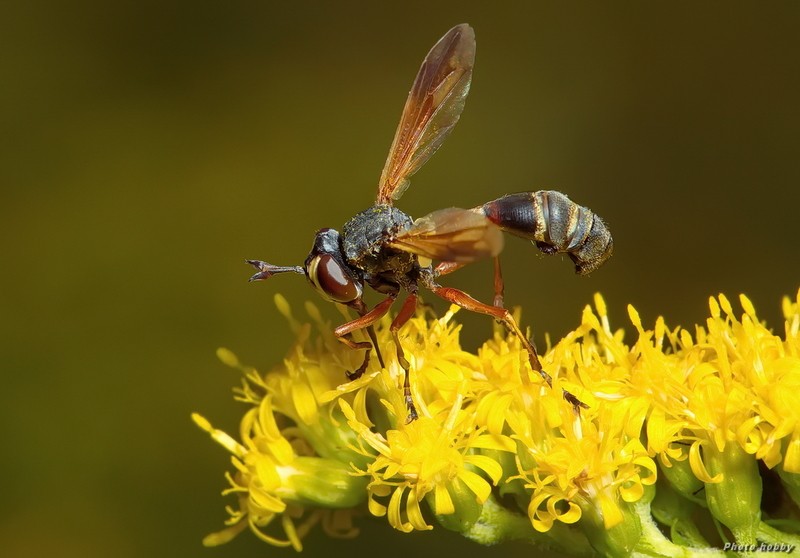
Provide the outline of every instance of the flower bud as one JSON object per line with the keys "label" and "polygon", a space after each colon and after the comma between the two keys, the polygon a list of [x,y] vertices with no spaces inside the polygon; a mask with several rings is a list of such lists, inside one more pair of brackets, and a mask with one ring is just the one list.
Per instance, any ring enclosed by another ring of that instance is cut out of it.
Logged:
{"label": "flower bud", "polygon": [[367,481],[365,477],[352,475],[352,468],[346,464],[328,459],[312,457],[298,457],[287,467],[279,467],[279,472],[284,478],[285,490],[294,492],[290,495],[286,494],[285,499],[317,507],[334,508],[350,508],[360,504],[366,500],[367,493],[366,489]]}
{"label": "flower bud", "polygon": [[671,466],[667,467],[663,465],[659,467],[659,471],[673,489],[679,494],[691,500],[699,500],[697,495],[705,485],[694,475],[688,458],[680,461],[675,460],[671,461]]}

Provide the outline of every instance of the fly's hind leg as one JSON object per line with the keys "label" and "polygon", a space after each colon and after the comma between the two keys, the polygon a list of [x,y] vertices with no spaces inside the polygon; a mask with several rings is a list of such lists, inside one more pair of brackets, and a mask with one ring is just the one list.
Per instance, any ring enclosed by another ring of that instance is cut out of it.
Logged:
{"label": "fly's hind leg", "polygon": [[[552,387],[552,377],[544,371],[535,348],[528,338],[522,332],[511,314],[507,309],[482,303],[461,290],[432,284],[428,286],[436,295],[467,310],[491,316],[502,323],[520,339],[528,353],[531,368],[538,373],[547,384]],[[563,390],[563,398],[571,403],[577,412],[582,408],[589,407],[570,392]]]}
{"label": "fly's hind leg", "polygon": [[[379,360],[383,366],[383,360],[377,345],[377,341],[372,325],[387,313],[395,299],[397,295],[390,295],[375,306],[372,310],[366,311],[366,307],[361,299],[357,299],[357,303],[352,304],[353,308],[360,313],[360,317],[335,328],[334,333],[338,340],[353,349],[366,349],[364,360],[360,367],[352,372],[345,372],[348,380],[356,380],[365,372],[370,360],[370,351],[374,345],[378,354]],[[354,331],[366,328],[372,342],[366,341],[357,342],[346,336]]]}
{"label": "fly's hind leg", "polygon": [[494,256],[494,296],[493,305],[498,308],[504,308],[504,283],[500,263],[499,256]]}
{"label": "fly's hind leg", "polygon": [[[494,298],[493,303],[495,307],[504,308],[504,283],[500,263],[499,256],[493,257],[494,265]],[[466,263],[452,262],[446,261],[438,264],[434,269],[434,278],[449,274],[467,265]]]}
{"label": "fly's hind leg", "polygon": [[408,413],[407,423],[412,422],[418,418],[418,414],[413,401],[410,385],[410,365],[404,354],[399,338],[398,331],[414,315],[418,301],[418,297],[415,292],[411,292],[405,300],[399,312],[393,321],[390,327],[390,331],[394,339],[397,352],[398,361],[404,370],[404,383],[403,388],[404,398],[409,414]]}
{"label": "fly's hind leg", "polygon": [[439,263],[434,269],[434,277],[437,277],[449,274],[467,265],[466,263],[453,262],[449,261],[445,261]]}
{"label": "fly's hind leg", "polygon": [[[495,256],[493,259],[494,265],[494,294],[493,305],[497,308],[505,308],[504,303],[504,281],[503,279],[499,256]],[[514,333],[503,320],[495,318],[495,323],[504,328],[507,333]]]}

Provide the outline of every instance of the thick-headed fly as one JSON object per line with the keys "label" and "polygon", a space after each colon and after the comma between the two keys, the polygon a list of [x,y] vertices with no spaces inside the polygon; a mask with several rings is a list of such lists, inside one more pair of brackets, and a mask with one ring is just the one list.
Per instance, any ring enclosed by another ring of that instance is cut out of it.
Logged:
{"label": "thick-headed fly", "polygon": [[[362,366],[346,375],[350,381],[362,375],[368,366],[372,347],[384,366],[372,324],[385,315],[402,292],[407,294],[390,327],[399,363],[405,369],[404,396],[411,422],[418,416],[411,394],[408,363],[398,337],[398,331],[414,315],[421,287],[466,310],[489,315],[512,331],[527,349],[530,365],[551,386],[551,377],[543,370],[535,348],[503,304],[503,283],[498,257],[503,247],[503,231],[532,241],[544,254],[565,253],[573,260],[577,274],[587,274],[598,268],[612,253],[613,240],[603,221],[591,211],[569,200],[564,194],[554,191],[525,192],[507,195],[471,209],[446,208],[415,220],[392,205],[409,186],[409,178],[433,155],[453,129],[461,115],[470,86],[475,52],[474,31],[467,23],[449,30],[433,47],[424,60],[407,99],[380,181],[375,205],[355,215],[339,231],[329,228],[319,230],[303,266],[282,267],[255,260],[246,260],[259,270],[250,280],[263,280],[281,272],[302,273],[324,298],[353,309],[360,317],[335,328],[335,336],[350,348],[366,350]],[[460,290],[439,285],[439,278],[481,258],[494,258],[494,304],[482,303]],[[366,284],[386,297],[370,310],[362,298]],[[365,328],[371,341],[354,341],[350,333]],[[586,406],[566,390],[562,396],[577,409]]]}

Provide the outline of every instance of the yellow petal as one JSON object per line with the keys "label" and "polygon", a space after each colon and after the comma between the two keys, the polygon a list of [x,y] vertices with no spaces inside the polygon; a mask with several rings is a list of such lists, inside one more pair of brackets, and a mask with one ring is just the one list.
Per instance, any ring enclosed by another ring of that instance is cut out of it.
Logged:
{"label": "yellow petal", "polygon": [[473,439],[470,443],[470,447],[474,448],[495,450],[511,452],[516,452],[516,443],[510,438],[506,436],[488,435],[482,435]]}
{"label": "yellow petal", "polygon": [[285,503],[276,497],[264,491],[251,487],[249,493],[250,504],[254,506],[259,513],[282,513],[286,508],[286,503]]}
{"label": "yellow petal", "polygon": [[[547,502],[547,508],[550,515],[554,518],[564,523],[575,523],[581,516],[581,510],[576,504],[564,498],[552,497]],[[568,508],[566,512],[561,513],[558,508],[558,504],[561,502],[568,502]]]}
{"label": "yellow petal", "polygon": [[435,501],[435,508],[434,513],[437,515],[449,515],[455,513],[455,508],[451,497],[445,485],[443,484],[436,484],[434,495]]}
{"label": "yellow petal", "polygon": [[227,528],[210,534],[203,538],[202,543],[204,546],[209,547],[221,545],[230,541],[247,527],[248,523],[245,521],[240,521],[235,524]]}
{"label": "yellow petal", "polygon": [[387,507],[374,499],[373,494],[370,494],[368,501],[368,508],[371,514],[377,517],[381,517],[385,516],[387,511]]}
{"label": "yellow petal", "polygon": [[622,521],[624,517],[616,501],[604,491],[599,493],[597,498],[599,501],[604,524],[607,530],[613,527]]}
{"label": "yellow petal", "polygon": [[464,461],[477,467],[484,471],[492,479],[492,483],[496,485],[502,476],[503,470],[500,464],[489,456],[481,455],[468,455],[464,457]]}
{"label": "yellow petal", "polygon": [[491,487],[488,482],[479,475],[467,470],[462,470],[458,475],[458,477],[476,496],[479,502],[483,503],[487,500],[491,493]]}
{"label": "yellow petal", "polygon": [[292,518],[288,514],[284,514],[281,518],[282,522],[282,526],[293,548],[297,552],[302,552],[302,544],[294,525]]}
{"label": "yellow petal", "polygon": [[559,521],[567,524],[571,524],[576,522],[580,519],[582,515],[582,511],[580,507],[576,504],[570,501],[569,504],[569,509],[558,517]]}
{"label": "yellow petal", "polygon": [[403,493],[405,492],[405,487],[398,487],[392,494],[388,508],[388,521],[393,528],[406,533],[413,531],[413,526],[410,524],[402,521],[401,512],[401,506]]}
{"label": "yellow petal", "polygon": [[712,477],[707,470],[701,458],[700,451],[701,441],[695,441],[691,446],[689,452],[689,460],[691,469],[694,474],[701,482],[708,483],[717,483],[723,481],[723,476],[721,473]]}
{"label": "yellow petal", "polygon": [[420,509],[419,502],[415,496],[414,491],[409,491],[406,509],[410,525],[415,529],[420,530],[430,530],[434,528],[426,523],[423,517]]}
{"label": "yellow petal", "polygon": [[792,473],[800,473],[800,438],[795,436],[790,441],[787,446],[782,468],[787,472]]}
{"label": "yellow petal", "polygon": [[304,424],[309,425],[316,423],[318,420],[318,406],[311,388],[304,382],[296,382],[291,389],[293,403],[300,419]]}
{"label": "yellow petal", "polygon": [[361,389],[356,392],[353,404],[356,415],[356,420],[362,424],[370,428],[374,426],[374,423],[370,420],[366,404],[367,389]]}
{"label": "yellow petal", "polygon": [[635,475],[625,483],[619,487],[618,491],[623,500],[630,503],[638,501],[644,495],[644,487],[637,475]]}

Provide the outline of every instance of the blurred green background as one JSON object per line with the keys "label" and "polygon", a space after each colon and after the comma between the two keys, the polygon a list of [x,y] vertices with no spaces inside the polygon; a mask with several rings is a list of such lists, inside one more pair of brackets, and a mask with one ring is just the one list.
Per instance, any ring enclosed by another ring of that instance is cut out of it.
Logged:
{"label": "blurred green background", "polygon": [[[663,313],[670,324],[690,325],[705,319],[709,294],[746,292],[775,330],[781,331],[780,298],[800,285],[800,250],[797,239],[800,198],[800,10],[797,3],[663,3],[585,4],[554,2],[507,3],[99,2],[0,3],[0,235],[3,269],[0,279],[2,386],[0,402],[2,436],[0,534],[3,557],[290,556],[245,534],[227,546],[206,551],[199,540],[223,523],[223,476],[229,457],[189,421],[196,410],[232,433],[242,408],[229,397],[238,375],[215,360],[215,348],[228,346],[247,362],[265,369],[281,359],[291,340],[271,298],[282,292],[296,308],[316,296],[299,277],[287,276],[249,285],[245,256],[288,265],[303,263],[317,227],[337,226],[369,205],[408,89],[424,54],[449,27],[465,20],[475,27],[478,43],[476,70],[464,117],[444,147],[418,175],[399,207],[415,216],[450,205],[469,207],[510,192],[554,187],[604,217],[616,238],[616,253],[606,266],[587,279],[575,276],[569,261],[542,257],[527,243],[509,238],[504,259],[508,305],[520,305],[541,346],[546,331],[557,337],[577,325],[582,308],[597,290],[605,294],[615,326],[628,326],[626,304],[635,304],[647,324]],[[306,554],[398,556],[455,552],[494,555],[438,528],[432,533],[393,534],[384,520],[364,520],[361,539],[342,542],[315,535],[307,541]],[[446,282],[491,299],[491,264],[481,263],[461,271]],[[464,316],[466,345],[474,347],[492,330],[488,319]],[[508,555],[531,553],[522,544],[501,549]]]}

